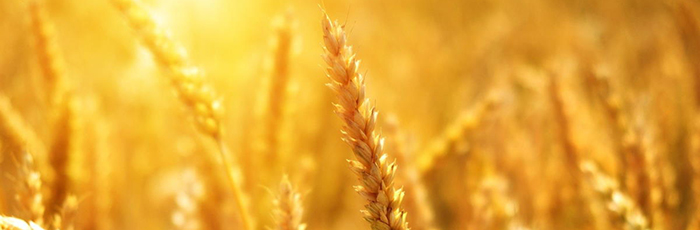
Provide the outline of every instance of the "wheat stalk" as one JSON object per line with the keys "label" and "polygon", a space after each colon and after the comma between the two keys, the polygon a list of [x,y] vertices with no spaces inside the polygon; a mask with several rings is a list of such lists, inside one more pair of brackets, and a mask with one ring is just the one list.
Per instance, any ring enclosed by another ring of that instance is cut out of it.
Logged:
{"label": "wheat stalk", "polygon": [[0,215],[0,230],[44,230],[44,228],[33,222],[11,217]]}
{"label": "wheat stalk", "polygon": [[284,175],[279,186],[279,194],[273,202],[275,207],[273,214],[276,225],[273,229],[282,230],[305,230],[307,225],[303,223],[303,214],[304,210],[301,198],[301,194],[296,191],[289,180],[287,175]]}
{"label": "wheat stalk", "polygon": [[387,156],[383,151],[384,140],[375,130],[377,112],[365,96],[365,87],[363,74],[358,73],[359,62],[356,58],[351,46],[346,44],[347,39],[344,26],[332,21],[324,11],[322,26],[325,53],[323,57],[327,65],[326,74],[330,81],[327,85],[337,96],[338,102],[335,106],[335,112],[341,119],[344,125],[341,130],[344,140],[353,150],[356,160],[348,160],[351,169],[360,179],[361,185],[355,186],[355,190],[368,202],[363,211],[364,217],[371,225],[372,229],[379,230],[395,230],[408,229],[406,218],[406,212],[401,209],[401,205],[404,195],[403,189],[394,189],[394,178],[397,167],[394,163],[388,163]]}
{"label": "wheat stalk", "polygon": [[238,169],[229,155],[222,136],[221,118],[223,111],[223,107],[221,101],[217,99],[216,94],[212,87],[204,83],[204,75],[199,68],[190,63],[184,48],[172,40],[165,29],[157,25],[147,10],[137,0],[112,0],[113,5],[120,10],[131,26],[152,53],[156,61],[161,67],[170,71],[171,81],[182,102],[194,116],[195,126],[203,133],[210,137],[217,143],[220,156],[223,162],[233,193],[237,208],[245,230],[254,230],[254,223],[246,204],[248,197],[240,187],[240,178],[236,177]]}

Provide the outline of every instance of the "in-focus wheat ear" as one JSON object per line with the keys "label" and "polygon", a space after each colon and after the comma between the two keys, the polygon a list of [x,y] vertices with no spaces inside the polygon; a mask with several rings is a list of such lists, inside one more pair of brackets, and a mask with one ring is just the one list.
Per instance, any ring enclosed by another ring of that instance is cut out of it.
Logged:
{"label": "in-focus wheat ear", "polygon": [[355,160],[348,160],[351,169],[359,178],[361,185],[355,186],[355,190],[367,201],[366,209],[361,211],[364,215],[364,219],[369,222],[373,230],[398,230],[409,229],[406,219],[406,212],[400,207],[404,196],[403,189],[394,189],[394,178],[397,167],[395,163],[391,163],[387,160],[387,156],[383,151],[384,140],[375,129],[377,118],[377,112],[365,96],[365,87],[363,74],[358,73],[359,62],[356,58],[351,46],[346,45],[347,38],[344,26],[340,25],[329,18],[325,11],[323,11],[322,28],[323,33],[324,49],[323,59],[327,65],[326,74],[330,81],[327,85],[334,93],[339,101],[335,105],[335,113],[341,118],[343,125],[341,130],[342,138],[351,148],[355,156]]}

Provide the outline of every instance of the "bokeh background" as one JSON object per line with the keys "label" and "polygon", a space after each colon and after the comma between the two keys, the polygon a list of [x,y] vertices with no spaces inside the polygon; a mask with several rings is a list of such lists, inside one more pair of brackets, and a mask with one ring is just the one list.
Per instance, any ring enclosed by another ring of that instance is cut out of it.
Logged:
{"label": "bokeh background", "polygon": [[[320,7],[344,24],[367,78],[367,93],[379,110],[382,130],[390,144],[388,154],[393,158],[398,151],[406,153],[406,167],[399,165],[399,170],[418,170],[437,229],[602,229],[576,197],[578,183],[565,159],[572,145],[579,157],[595,161],[607,175],[624,181],[629,171],[619,166],[627,159],[626,143],[635,143],[653,185],[640,188],[621,183],[622,191],[634,195],[635,189],[649,191],[654,207],[644,211],[653,229],[695,229],[697,196],[692,187],[700,169],[692,166],[700,157],[692,144],[699,130],[695,123],[700,92],[700,2],[692,0],[554,1],[461,0],[453,1],[307,1],[143,0],[156,19],[187,49],[190,59],[207,73],[207,79],[224,101],[225,141],[242,169],[242,176],[259,229],[274,225],[270,210],[281,175],[286,173],[303,194],[307,229],[368,229],[359,212],[365,201],[351,189],[358,182],[344,161],[353,154],[340,139],[341,124],[332,111],[335,97],[325,85]],[[181,221],[180,206],[195,206],[201,229],[239,229],[239,220],[212,142],[197,133],[160,67],[110,1],[45,0],[46,7],[65,66],[67,84],[75,96],[77,109],[76,149],[69,159],[70,192],[79,198],[75,229],[177,229]],[[49,105],[35,50],[26,0],[0,0],[0,89],[42,142],[51,141]],[[274,131],[280,138],[279,151],[271,158],[285,159],[272,167],[264,137],[268,130],[270,92],[277,26],[282,21],[291,24],[288,83],[284,88],[281,121]],[[13,198],[14,155],[7,150],[0,165],[0,214],[20,216]],[[45,156],[38,155],[36,164],[49,182],[52,177]],[[418,223],[415,207],[407,194],[409,223]],[[626,229],[621,220],[612,217],[603,229]],[[621,116],[611,116],[607,107],[612,99]],[[195,201],[181,199],[182,193],[197,194]],[[563,121],[558,117],[557,100],[562,104]],[[606,83],[605,96],[601,96],[600,79]]]}

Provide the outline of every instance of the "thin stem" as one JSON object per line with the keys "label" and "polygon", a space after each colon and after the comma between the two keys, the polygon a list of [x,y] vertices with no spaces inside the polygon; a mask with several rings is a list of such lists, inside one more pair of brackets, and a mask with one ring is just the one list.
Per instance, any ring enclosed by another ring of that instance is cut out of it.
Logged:
{"label": "thin stem", "polygon": [[229,181],[231,185],[237,209],[241,217],[243,224],[244,230],[253,230],[254,226],[252,218],[245,204],[244,194],[239,184],[236,180],[232,161],[228,153],[227,147],[223,141],[221,136],[215,136],[214,139],[218,145],[219,153]]}

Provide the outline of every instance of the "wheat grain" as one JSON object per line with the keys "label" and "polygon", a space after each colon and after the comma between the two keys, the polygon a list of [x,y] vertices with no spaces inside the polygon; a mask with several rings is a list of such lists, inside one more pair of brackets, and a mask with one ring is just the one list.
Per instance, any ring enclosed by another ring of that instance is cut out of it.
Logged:
{"label": "wheat grain", "polygon": [[348,160],[351,169],[359,178],[362,183],[354,188],[368,203],[363,211],[365,218],[374,230],[393,230],[408,229],[406,218],[406,212],[401,209],[401,204],[404,197],[403,189],[394,189],[394,178],[397,167],[395,163],[388,163],[387,156],[383,151],[384,140],[375,130],[377,112],[365,96],[365,89],[364,76],[358,72],[359,63],[350,45],[346,45],[347,39],[344,27],[337,22],[332,21],[324,11],[322,26],[324,45],[324,53],[323,58],[327,64],[326,73],[331,82],[326,85],[337,95],[338,102],[335,106],[335,113],[341,118],[343,125],[341,131],[344,140],[353,150],[356,160]]}
{"label": "wheat grain", "polygon": [[4,216],[0,215],[0,230],[44,230],[44,228],[33,222],[20,219],[12,217]]}
{"label": "wheat grain", "polygon": [[273,203],[275,207],[273,214],[276,225],[273,229],[282,230],[302,230],[306,229],[306,224],[303,223],[303,215],[304,211],[300,193],[296,191],[289,180],[287,175],[284,175],[279,186],[279,193]]}
{"label": "wheat grain", "polygon": [[182,102],[194,115],[195,125],[200,131],[213,139],[218,144],[218,150],[224,166],[242,222],[244,229],[253,230],[255,224],[247,207],[248,195],[241,189],[240,178],[236,176],[240,171],[231,158],[223,141],[221,122],[220,118],[223,112],[223,107],[212,87],[204,83],[204,76],[198,67],[191,64],[185,53],[185,49],[171,39],[166,30],[158,25],[147,10],[137,0],[112,0],[113,5],[120,10],[126,19],[152,53],[156,61],[161,67],[170,71],[171,81]]}

